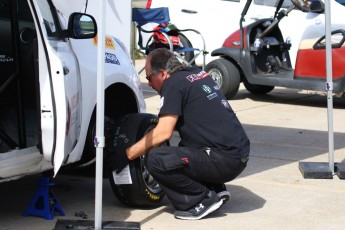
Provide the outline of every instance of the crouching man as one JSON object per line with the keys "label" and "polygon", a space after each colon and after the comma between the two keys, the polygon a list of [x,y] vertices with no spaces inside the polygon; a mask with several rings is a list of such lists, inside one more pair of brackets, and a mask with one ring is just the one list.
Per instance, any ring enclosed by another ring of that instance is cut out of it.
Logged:
{"label": "crouching man", "polygon": [[[176,210],[174,214],[175,218],[184,219],[200,219],[217,209],[230,198],[230,194],[223,183],[234,180],[246,167],[250,151],[250,142],[242,126],[228,102],[213,79],[206,72],[194,67],[190,67],[180,62],[178,58],[166,48],[153,50],[149,55],[146,62],[145,68],[149,85],[159,93],[161,106],[159,113],[159,121],[156,127],[135,144],[127,148],[126,152],[128,159],[132,160],[146,153],[145,158],[146,167],[152,176],[156,179]],[[179,132],[181,139],[179,146],[159,146],[170,139],[175,129]]]}

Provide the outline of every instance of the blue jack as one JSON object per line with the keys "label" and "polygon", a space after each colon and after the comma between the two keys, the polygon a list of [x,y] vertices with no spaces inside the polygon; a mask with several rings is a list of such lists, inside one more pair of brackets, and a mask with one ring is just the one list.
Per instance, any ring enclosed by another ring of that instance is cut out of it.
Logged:
{"label": "blue jack", "polygon": [[49,187],[54,185],[55,184],[50,182],[50,178],[44,176],[39,179],[38,184],[38,189],[35,195],[27,209],[24,211],[23,216],[37,216],[42,217],[48,220],[52,220],[54,217],[54,213],[57,212],[62,216],[66,216],[65,215],[62,209],[52,192],[51,192]]}

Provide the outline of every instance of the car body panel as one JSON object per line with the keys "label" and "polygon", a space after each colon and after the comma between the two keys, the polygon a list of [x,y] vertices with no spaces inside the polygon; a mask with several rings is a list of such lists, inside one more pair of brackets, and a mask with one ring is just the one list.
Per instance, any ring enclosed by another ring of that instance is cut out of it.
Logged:
{"label": "car body panel", "polygon": [[[34,22],[24,25],[32,28],[37,36],[37,64],[38,94],[39,100],[38,105],[38,123],[28,135],[32,133],[35,139],[40,139],[38,145],[30,140],[27,146],[3,152],[2,147],[4,143],[0,142],[0,182],[8,181],[32,174],[54,169],[55,175],[59,170],[61,166],[79,161],[82,157],[88,130],[96,104],[97,56],[97,42],[93,39],[77,39],[68,36],[68,26],[70,14],[78,8],[77,12],[85,11],[85,1],[74,1],[70,8],[66,10],[60,8],[54,13],[56,6],[48,6],[49,0],[17,0],[22,4],[29,4],[30,8],[27,13],[31,14]],[[130,111],[141,113],[146,112],[146,106],[139,77],[128,54],[127,49],[113,34],[108,33],[105,52],[105,72],[104,81],[105,91],[109,88],[116,89],[115,85],[122,85],[122,89],[126,87],[126,93],[133,95],[135,99]],[[130,95],[124,94],[120,97],[112,99],[119,104],[125,104],[124,99]],[[60,31],[60,36],[54,36],[56,31]],[[0,125],[5,124],[7,120],[1,120]],[[12,58],[9,56],[4,56],[0,50],[1,57]],[[64,7],[70,1],[64,1]],[[12,115],[9,111],[7,118]],[[1,21],[0,26],[4,25]],[[29,126],[32,124],[27,122]]]}
{"label": "car body panel", "polygon": [[[39,75],[44,81],[48,81],[47,84],[51,90],[50,95],[41,94],[41,98],[45,98],[48,103],[42,103],[41,114],[42,126],[42,144],[43,154],[46,160],[51,161],[55,168],[55,170],[61,167],[65,158],[71,151],[74,147],[79,137],[81,118],[81,78],[78,63],[74,53],[68,41],[55,35],[57,28],[57,23],[47,1],[39,0],[35,0],[32,6],[35,10],[35,19],[36,24],[40,29],[40,33],[38,34],[41,38],[44,48],[39,50],[39,52],[46,52],[48,70],[47,74]],[[53,145],[47,147],[44,138],[50,138],[54,136],[54,141],[48,141]],[[47,104],[54,105],[49,109]]]}
{"label": "car body panel", "polygon": [[[306,39],[301,42],[300,47],[298,51],[295,70],[294,75],[300,77],[304,77],[321,78],[326,79],[326,49],[313,49],[313,46],[317,43],[317,39],[310,39],[308,40]],[[332,49],[332,76],[334,80],[338,79],[345,76],[345,44],[343,43],[341,47]]]}

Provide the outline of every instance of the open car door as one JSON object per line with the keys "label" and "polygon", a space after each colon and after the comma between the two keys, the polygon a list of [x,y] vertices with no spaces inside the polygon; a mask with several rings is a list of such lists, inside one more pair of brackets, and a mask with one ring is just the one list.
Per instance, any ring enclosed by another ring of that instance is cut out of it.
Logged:
{"label": "open car door", "polygon": [[57,12],[52,4],[50,0],[30,0],[31,9],[34,14],[34,20],[37,28],[39,71],[40,110],[42,151],[46,160],[51,161],[54,166],[54,173],[56,174],[64,162],[69,153],[71,152],[76,144],[80,134],[81,116],[81,82],[79,69],[77,60],[70,46],[68,39],[65,38],[58,20]]}

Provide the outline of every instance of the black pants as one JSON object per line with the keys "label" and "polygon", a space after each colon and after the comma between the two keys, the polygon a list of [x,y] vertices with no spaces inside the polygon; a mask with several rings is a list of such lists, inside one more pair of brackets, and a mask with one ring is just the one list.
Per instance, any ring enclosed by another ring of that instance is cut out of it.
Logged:
{"label": "black pants", "polygon": [[203,184],[212,183],[224,183],[234,179],[245,169],[246,165],[241,159],[236,159],[225,157],[211,150],[208,154],[205,149],[198,149],[183,147],[177,147],[163,146],[151,150],[145,157],[146,166],[151,175],[156,179],[170,201],[177,210],[186,210],[204,199],[208,193],[208,188]]}

